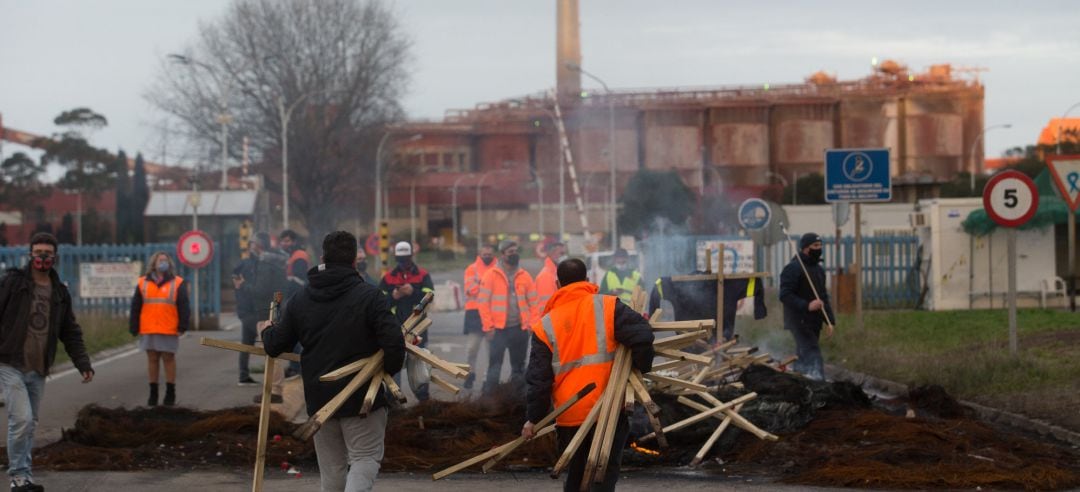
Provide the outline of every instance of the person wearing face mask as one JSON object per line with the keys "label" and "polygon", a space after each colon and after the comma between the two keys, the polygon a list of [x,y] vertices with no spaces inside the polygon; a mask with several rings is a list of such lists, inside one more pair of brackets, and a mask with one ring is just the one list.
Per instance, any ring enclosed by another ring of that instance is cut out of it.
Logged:
{"label": "person wearing face mask", "polygon": [[[487,271],[497,266],[493,245],[486,244],[480,247],[479,254],[475,261],[465,269],[464,278],[465,301],[464,333],[467,337],[467,363],[472,367],[476,367],[476,362],[480,348],[484,341],[483,327],[479,311],[479,293],[482,280]],[[475,381],[475,372],[470,372],[464,383],[464,389],[471,389]]]}
{"label": "person wearing face mask", "polygon": [[517,388],[522,388],[529,337],[529,327],[532,321],[537,318],[541,308],[531,274],[519,267],[519,245],[512,241],[503,241],[499,246],[501,257],[498,267],[490,269],[483,277],[479,293],[479,308],[484,334],[489,343],[489,363],[483,387],[483,395],[491,395],[499,383],[504,356],[508,351],[511,365],[511,383]]}
{"label": "person wearing face mask", "polygon": [[[412,245],[408,242],[403,241],[397,243],[394,248],[395,258],[397,263],[396,267],[384,275],[379,285],[379,289],[389,297],[391,309],[399,325],[403,324],[410,316],[414,307],[419,304],[427,293],[434,292],[434,284],[428,272],[414,263],[412,253]],[[426,401],[429,397],[428,384],[418,381],[412,389],[420,401]],[[417,345],[421,347],[426,347],[428,337],[421,336]],[[410,373],[410,377],[415,377],[416,373]]]}
{"label": "person wearing face mask", "polygon": [[560,242],[554,242],[547,245],[546,250],[546,256],[543,268],[537,275],[535,280],[536,288],[539,298],[539,306],[543,309],[558,289],[557,284],[557,264],[565,259],[565,253],[566,249],[564,244]]}
{"label": "person wearing face mask", "polygon": [[129,330],[133,336],[139,336],[139,348],[147,353],[149,384],[149,396],[147,405],[152,407],[158,405],[159,387],[159,370],[162,365],[165,370],[166,389],[163,401],[164,406],[175,406],[176,361],[175,357],[179,344],[179,336],[188,330],[190,318],[190,310],[186,284],[183,278],[175,274],[172,260],[166,252],[156,252],[151,257],[146,274],[139,278],[131,304]]}
{"label": "person wearing face mask", "polygon": [[358,249],[356,257],[356,269],[361,278],[367,283],[374,286],[375,282],[367,270],[366,254],[362,247]]}
{"label": "person wearing face mask", "polygon": [[629,306],[632,302],[635,287],[642,286],[642,278],[640,272],[630,266],[629,255],[625,249],[619,248],[614,252],[612,268],[607,271],[600,286],[600,293],[616,296]]}
{"label": "person wearing face mask", "polygon": [[6,397],[8,474],[10,478],[10,490],[23,492],[45,490],[42,486],[33,483],[31,449],[39,411],[39,404],[45,388],[46,377],[54,360],[58,341],[63,343],[65,350],[86,383],[93,381],[94,373],[84,343],[81,329],[74,316],[70,294],[54,269],[58,247],[57,239],[49,233],[36,233],[30,238],[30,262],[25,269],[10,269],[0,280],[0,385]]}
{"label": "person wearing face mask", "polygon": [[[831,321],[835,319],[826,286],[826,273],[821,264],[822,252],[822,240],[816,233],[805,233],[800,240],[798,257],[794,257],[783,269],[780,280],[779,297],[784,307],[784,328],[791,332],[796,343],[798,359],[794,365],[794,369],[812,379],[824,380],[824,364],[819,343],[819,339],[824,320],[822,313],[826,313]],[[808,279],[813,280],[813,285],[821,299],[817,300]],[[826,337],[832,337],[832,326],[826,326]],[[804,274],[803,264],[807,270]]]}

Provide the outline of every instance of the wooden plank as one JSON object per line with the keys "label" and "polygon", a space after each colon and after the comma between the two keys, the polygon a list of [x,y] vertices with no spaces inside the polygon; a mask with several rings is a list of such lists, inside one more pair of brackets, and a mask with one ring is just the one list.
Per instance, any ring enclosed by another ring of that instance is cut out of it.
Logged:
{"label": "wooden plank", "polygon": [[367,417],[370,412],[375,400],[382,385],[382,375],[385,375],[385,371],[379,370],[377,374],[373,376],[364,396],[359,416],[363,417]]}
{"label": "wooden plank", "polygon": [[335,381],[360,371],[372,360],[372,357],[368,357],[347,364],[320,377],[319,380],[325,382]]}
{"label": "wooden plank", "polygon": [[[712,418],[721,419],[730,417],[735,425],[753,434],[760,439],[774,441],[779,440],[778,436],[770,433],[758,427],[745,418],[738,414],[737,410],[724,410],[724,416],[716,415]],[[682,404],[699,412],[708,410],[710,407],[685,397],[680,397],[677,401]],[[705,392],[700,392],[695,395],[704,399],[714,406],[718,406],[724,403],[709,393]]]}
{"label": "wooden plank", "polygon": [[678,335],[654,340],[653,344],[654,348],[671,348],[671,349],[684,347],[693,344],[693,342],[707,336],[708,332],[704,330],[698,330]]}
{"label": "wooden plank", "polygon": [[663,321],[655,321],[650,323],[654,331],[676,331],[707,330],[711,330],[715,325],[715,320],[698,320],[676,321],[665,322]]}
{"label": "wooden plank", "polygon": [[269,430],[273,380],[272,376],[274,369],[275,359],[265,355],[264,372],[264,378],[260,406],[254,475],[252,488],[253,492],[262,492],[265,470],[266,450]]}
{"label": "wooden plank", "polygon": [[680,379],[657,375],[653,373],[650,373],[645,376],[657,383],[676,387],[693,391],[707,391],[707,387],[700,384],[682,380]]}
{"label": "wooden plank", "polygon": [[663,314],[663,309],[658,307],[656,310],[655,309],[649,319],[652,322],[658,322],[661,318]]}
{"label": "wooden plank", "polygon": [[468,377],[469,371],[460,368],[426,351],[421,349],[414,345],[406,344],[406,350],[411,354],[425,361],[434,368],[439,369],[459,379],[463,379]]}
{"label": "wooden plank", "polygon": [[598,402],[593,407],[565,449],[553,468],[550,474],[552,479],[557,479],[563,470],[581,445],[584,439],[594,427],[601,408]]}
{"label": "wooden plank", "polygon": [[379,350],[375,355],[371,357],[371,362],[355,375],[345,388],[313,415],[306,422],[296,429],[293,435],[302,440],[308,440],[317,432],[323,423],[332,416],[359,387],[372,379],[377,372],[382,372],[383,351]]}
{"label": "wooden plank", "polygon": [[623,412],[632,412],[636,403],[635,394],[632,388],[628,386],[624,391],[624,395]]}
{"label": "wooden plank", "polygon": [[678,369],[689,364],[693,364],[697,362],[681,359],[676,359],[658,363],[654,363],[652,367],[652,372],[658,372]]}
{"label": "wooden plank", "polygon": [[[498,455],[504,451],[508,454],[510,450],[526,441],[522,436],[515,440],[483,453],[458,464],[445,469],[433,475],[433,481],[435,481],[467,468],[467,467]],[[541,428],[537,435],[537,437],[543,433],[551,432],[548,429],[554,430],[554,426],[549,426],[555,419],[583,397],[595,389],[596,387],[595,383],[590,383],[584,387],[573,397],[540,420],[535,427]]]}
{"label": "wooden plank", "polygon": [[[703,460],[705,456],[714,445],[721,435],[731,423],[733,419],[729,416],[725,416],[720,425],[715,429],[713,433],[691,461],[690,466],[698,466]],[[739,411],[743,405],[739,405],[734,408],[735,412]]]}
{"label": "wooden plank", "polygon": [[386,386],[388,390],[398,402],[404,404],[408,401],[398,384],[394,381],[393,377],[384,372],[382,375],[383,382]]}
{"label": "wooden plank", "polygon": [[[664,427],[663,432],[667,433],[684,428],[723,412],[723,410],[751,400],[757,397],[757,394],[752,392],[730,401],[719,406],[714,407],[668,426]],[[656,433],[651,433],[639,439],[639,441],[646,441],[656,438]]]}
{"label": "wooden plank", "polygon": [[[717,280],[717,274],[699,274],[672,276],[671,279],[674,282],[699,281]],[[738,279],[759,278],[767,278],[771,276],[771,274],[767,272],[755,272],[751,273],[732,273],[723,275],[723,279],[730,279],[734,280]]]}
{"label": "wooden plank", "polygon": [[[261,347],[254,346],[231,341],[202,337],[200,340],[200,344],[205,346],[247,353],[252,355],[261,356],[267,356],[265,350]],[[300,356],[294,353],[286,352],[278,355],[275,359],[281,359],[293,362],[300,362]]]}
{"label": "wooden plank", "polygon": [[702,364],[713,364],[713,358],[707,356],[671,349],[656,349],[655,354],[661,356],[676,360],[687,361],[691,361]]}
{"label": "wooden plank", "polygon": [[659,415],[661,409],[651,398],[644,384],[640,371],[634,369],[629,379],[629,386],[635,392],[638,399],[642,404],[645,409],[650,423],[654,430],[658,444],[664,448],[668,447],[668,442],[663,432],[663,426],[659,419]]}
{"label": "wooden plank", "polygon": [[462,390],[435,374],[431,374],[430,377],[431,382],[439,386],[456,395]]}
{"label": "wooden plank", "polygon": [[417,337],[421,336],[432,326],[433,322],[432,318],[425,318],[417,324],[412,333],[412,335]]}
{"label": "wooden plank", "polygon": [[[613,442],[621,411],[621,405],[628,382],[631,367],[630,352],[627,347],[620,346],[616,353],[615,366],[613,373],[613,380],[610,384],[614,386],[607,409],[608,414],[605,416],[607,421],[604,432],[600,435],[599,452],[594,461],[595,467],[592,476],[589,477],[589,467],[587,462],[585,478],[589,478],[598,483],[602,482],[606,472],[612,449]],[[583,477],[582,490],[588,491],[592,488]]]}

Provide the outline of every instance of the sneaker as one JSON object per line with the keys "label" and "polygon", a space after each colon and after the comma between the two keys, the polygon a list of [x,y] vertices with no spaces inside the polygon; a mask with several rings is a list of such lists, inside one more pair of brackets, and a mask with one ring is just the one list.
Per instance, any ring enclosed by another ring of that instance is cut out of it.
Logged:
{"label": "sneaker", "polygon": [[10,490],[13,492],[43,492],[45,487],[33,483],[28,477],[12,477],[10,484]]}
{"label": "sneaker", "polygon": [[245,386],[253,386],[258,384],[258,382],[249,376],[238,381],[237,385],[242,387]]}
{"label": "sneaker", "polygon": [[[276,394],[272,394],[270,400],[271,404],[278,404],[283,403],[283,399],[281,395]],[[253,402],[257,404],[262,404],[262,394],[258,394],[253,397]]]}

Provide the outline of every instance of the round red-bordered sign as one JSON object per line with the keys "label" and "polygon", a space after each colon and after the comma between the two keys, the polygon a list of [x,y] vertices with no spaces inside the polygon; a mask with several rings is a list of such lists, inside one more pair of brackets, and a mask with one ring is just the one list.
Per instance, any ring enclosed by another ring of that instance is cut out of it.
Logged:
{"label": "round red-bordered sign", "polygon": [[197,230],[185,232],[180,238],[177,243],[177,256],[180,262],[189,267],[198,269],[207,266],[213,259],[214,248],[212,240],[205,232]]}
{"label": "round red-bordered sign", "polygon": [[983,199],[984,208],[990,218],[1002,227],[1017,227],[1024,224],[1033,217],[1038,208],[1039,197],[1036,185],[1029,177],[1019,171],[1011,170],[1006,170],[991,177],[984,188]]}

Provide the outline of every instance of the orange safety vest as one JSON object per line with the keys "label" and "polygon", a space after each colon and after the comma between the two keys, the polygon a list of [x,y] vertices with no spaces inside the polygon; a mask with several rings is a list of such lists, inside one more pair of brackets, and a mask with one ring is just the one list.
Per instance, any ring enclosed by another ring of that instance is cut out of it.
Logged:
{"label": "orange safety vest", "polygon": [[178,291],[182,286],[183,278],[175,276],[168,282],[160,286],[155,282],[143,276],[138,279],[138,289],[142,296],[142,305],[139,317],[139,333],[143,335],[153,334],[168,335],[178,335],[179,319],[177,304]]}
{"label": "orange safety vest", "polygon": [[297,260],[304,260],[307,264],[309,268],[312,266],[310,257],[305,249],[298,249],[293,251],[286,263],[285,270],[287,279],[303,284],[303,281],[298,278],[296,272],[293,272],[293,266]]}
{"label": "orange safety vest", "polygon": [[550,303],[548,312],[539,320],[532,324],[533,335],[551,349],[554,380],[552,395],[553,405],[557,407],[575,396],[580,389],[590,383],[596,383],[596,388],[568,409],[556,419],[557,425],[565,427],[580,426],[603,393],[611,373],[617,344],[614,333],[614,320],[617,297],[598,294],[599,289],[596,285],[586,282],[576,282],[558,290]]}
{"label": "orange safety vest", "polygon": [[539,298],[539,305],[542,307],[546,306],[548,302],[558,289],[557,286],[557,265],[550,258],[546,258],[543,269],[537,274],[535,282],[537,291]]}
{"label": "orange safety vest", "polygon": [[[479,311],[481,316],[483,331],[501,330],[507,326],[509,281],[501,268],[491,268],[484,274],[479,291]],[[526,330],[533,319],[537,318],[540,309],[534,283],[530,274],[520,267],[514,275],[513,283],[520,315],[521,330]]]}
{"label": "orange safety vest", "polygon": [[482,280],[487,271],[499,265],[497,259],[493,260],[491,265],[485,265],[482,260],[478,256],[475,262],[467,267],[464,274],[464,284],[466,300],[465,305],[466,310],[479,310],[479,292]]}

